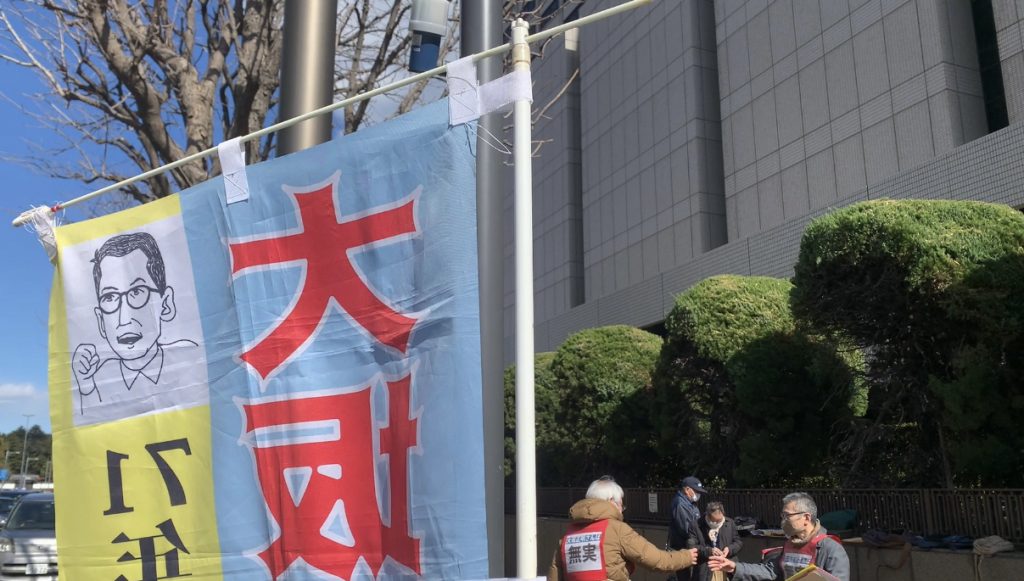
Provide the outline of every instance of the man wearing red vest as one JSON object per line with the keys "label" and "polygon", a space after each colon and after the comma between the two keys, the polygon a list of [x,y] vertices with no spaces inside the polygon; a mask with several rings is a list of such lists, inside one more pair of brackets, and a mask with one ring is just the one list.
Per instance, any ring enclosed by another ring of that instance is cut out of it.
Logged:
{"label": "man wearing red vest", "polygon": [[693,566],[697,560],[697,549],[674,551],[660,550],[623,522],[623,490],[611,477],[602,477],[591,484],[584,499],[574,504],[570,511],[571,525],[560,541],[547,576],[548,581],[628,581],[636,565],[662,572],[670,572]]}
{"label": "man wearing red vest", "polygon": [[709,568],[713,571],[721,570],[733,574],[732,581],[783,581],[812,563],[842,581],[850,581],[850,568],[848,554],[835,537],[828,535],[827,530],[818,522],[816,505],[810,495],[799,491],[785,496],[782,502],[781,525],[787,539],[783,547],[767,552],[761,564],[737,563],[724,556],[712,556],[709,560]]}

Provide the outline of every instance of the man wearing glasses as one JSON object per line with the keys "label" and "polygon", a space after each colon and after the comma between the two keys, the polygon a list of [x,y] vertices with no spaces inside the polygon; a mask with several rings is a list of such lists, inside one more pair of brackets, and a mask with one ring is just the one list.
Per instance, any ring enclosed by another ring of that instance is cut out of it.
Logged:
{"label": "man wearing glasses", "polygon": [[138,232],[115,236],[107,240],[96,252],[92,261],[97,304],[94,310],[100,335],[107,341],[113,355],[103,358],[95,345],[86,343],[77,346],[72,358],[72,368],[80,396],[80,414],[89,405],[115,401],[130,392],[140,396],[159,385],[168,368],[189,364],[185,356],[197,343],[187,340],[161,343],[162,325],[174,319],[177,313],[173,288],[167,284],[164,262],[155,239],[148,233]]}
{"label": "man wearing glasses", "polygon": [[816,505],[810,495],[802,492],[795,492],[784,497],[782,503],[783,508],[780,514],[781,526],[787,539],[784,546],[765,554],[761,564],[738,563],[728,559],[725,555],[709,557],[709,570],[730,573],[732,581],[783,581],[812,564],[840,581],[850,581],[850,568],[848,555],[840,543],[834,536],[828,535],[827,530],[818,522]]}

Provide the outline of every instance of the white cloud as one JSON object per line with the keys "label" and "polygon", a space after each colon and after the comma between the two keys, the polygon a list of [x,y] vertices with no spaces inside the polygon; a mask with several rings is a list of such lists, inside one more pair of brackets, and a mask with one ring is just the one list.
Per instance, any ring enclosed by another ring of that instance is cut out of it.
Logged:
{"label": "white cloud", "polygon": [[49,432],[51,428],[50,423],[49,398],[45,386],[41,388],[37,384],[28,382],[18,383],[13,382],[5,383],[0,382],[0,434],[7,433],[24,427],[26,421],[25,414],[30,414],[29,423],[30,427],[37,424],[45,431]]}
{"label": "white cloud", "polygon": [[27,383],[4,383],[0,385],[0,401],[6,401],[32,398],[36,395],[34,385]]}

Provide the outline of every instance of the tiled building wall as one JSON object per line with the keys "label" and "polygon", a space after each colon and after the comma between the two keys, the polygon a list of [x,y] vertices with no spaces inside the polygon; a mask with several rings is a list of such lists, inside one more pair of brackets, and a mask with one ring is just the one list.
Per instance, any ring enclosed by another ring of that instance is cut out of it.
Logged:
{"label": "tiled building wall", "polygon": [[[705,278],[719,274],[734,274],[791,277],[804,227],[813,219],[827,212],[827,208],[789,219],[774,227],[715,249],[643,283],[587,303],[553,319],[538,323],[536,330],[537,351],[554,350],[571,333],[581,329],[611,324],[649,325],[661,321],[672,307],[675,296]],[[928,199],[975,200],[1024,207],[1024,124],[1012,124],[1005,129],[981,138],[906,172],[902,172],[870,185],[864,190],[836,202],[835,208],[868,199]]]}
{"label": "tiled building wall", "polygon": [[[992,0],[1010,126],[989,136],[969,0],[658,0],[649,6],[581,30],[579,100],[556,101],[535,127],[535,139],[552,139],[535,161],[535,315],[537,352],[555,349],[572,331],[615,323],[645,326],[663,321],[677,294],[708,276],[730,273],[790,277],[805,224],[833,208],[873,198],[973,199],[1024,206],[1024,124],[1017,123],[1024,113],[1024,0]],[[559,48],[548,47],[543,61],[534,61],[535,109],[545,106],[571,70]],[[513,359],[514,310],[510,173],[506,237],[506,361]],[[587,0],[583,15],[616,4],[619,0]]]}
{"label": "tiled building wall", "polygon": [[991,0],[994,14],[998,40],[998,48],[1003,77],[1009,119],[1011,123],[1024,121],[1024,0]]}
{"label": "tiled building wall", "polygon": [[919,165],[987,133],[970,2],[963,0],[728,0],[715,2],[722,105],[725,182],[729,240],[742,238],[828,206],[866,188],[867,184]]}
{"label": "tiled building wall", "polygon": [[[714,32],[713,3],[709,0],[656,1],[649,6],[587,27],[581,30],[582,210],[586,301],[590,301],[648,280],[725,242],[725,224]],[[620,3],[616,0],[588,0],[581,11],[586,14]]]}

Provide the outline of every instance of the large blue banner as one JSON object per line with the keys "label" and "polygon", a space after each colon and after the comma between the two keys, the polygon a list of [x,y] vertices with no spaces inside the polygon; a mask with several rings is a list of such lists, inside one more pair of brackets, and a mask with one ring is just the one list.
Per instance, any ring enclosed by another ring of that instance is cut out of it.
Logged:
{"label": "large blue banner", "polygon": [[[58,534],[60,544],[69,548],[61,571],[76,579],[122,572],[128,580],[146,576],[148,561],[164,579],[173,575],[244,580],[389,578],[468,579],[487,577],[481,413],[473,139],[470,126],[449,128],[446,101],[308,150],[246,168],[249,200],[227,204],[223,179],[216,178],[182,193],[176,207],[130,210],[114,223],[64,232],[60,257],[69,337],[55,336],[59,356],[75,360],[65,384],[59,368],[54,375],[56,445],[64,474],[90,473],[98,492],[70,491],[57,502],[75,502],[75,519],[96,519],[115,541],[72,524]],[[126,551],[140,562],[112,557],[109,570],[102,559]],[[132,441],[152,456],[131,451]]]}

